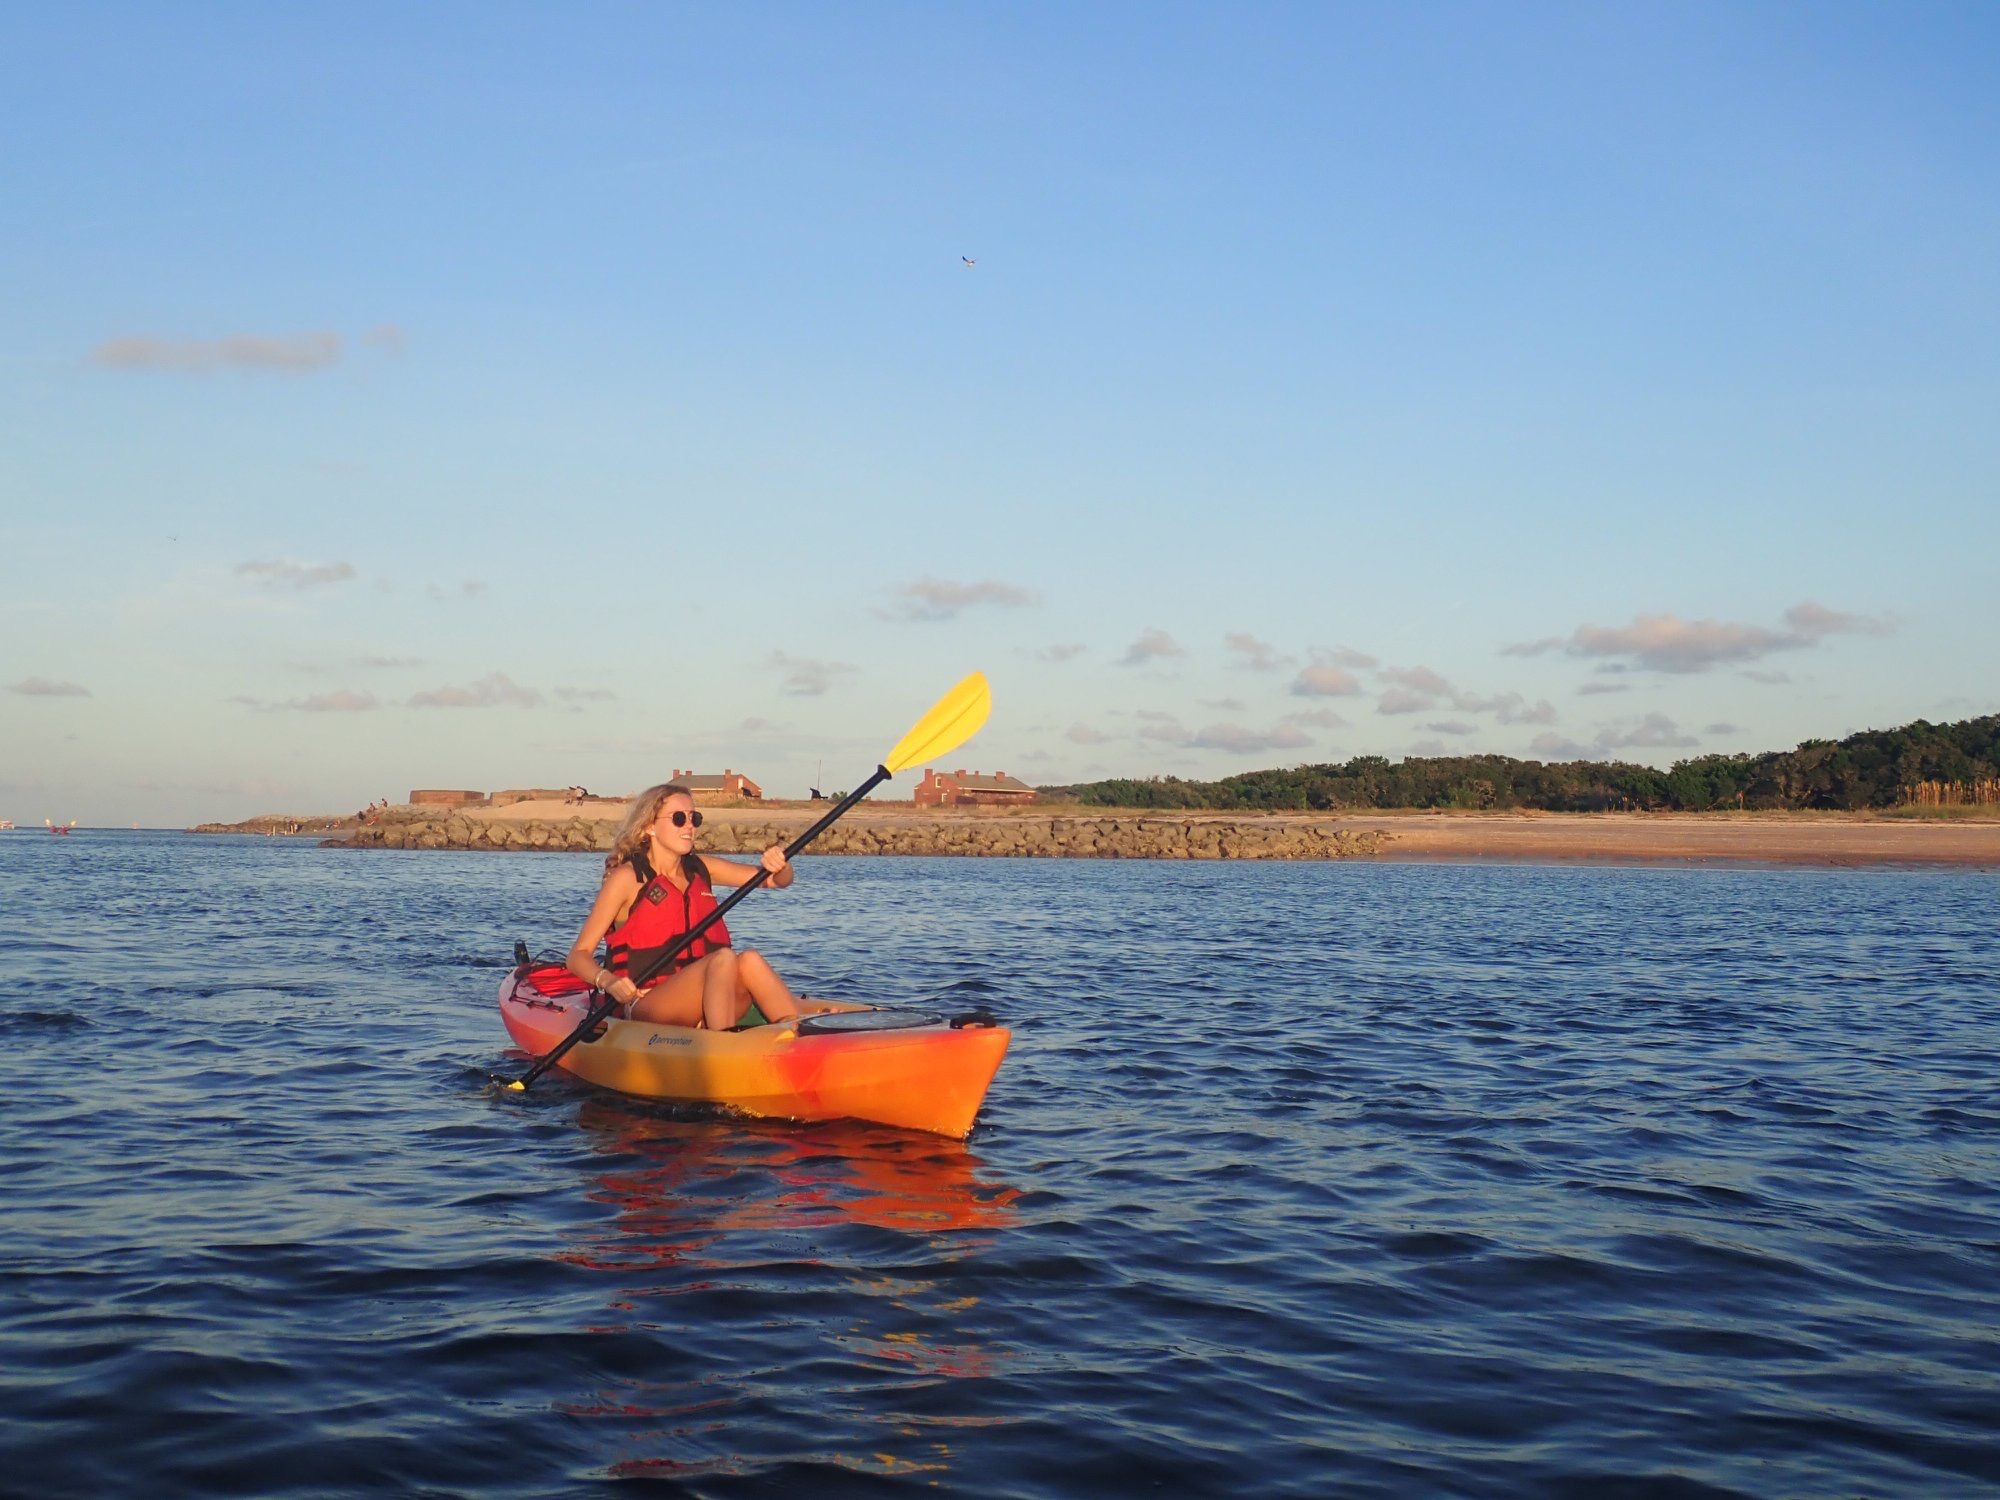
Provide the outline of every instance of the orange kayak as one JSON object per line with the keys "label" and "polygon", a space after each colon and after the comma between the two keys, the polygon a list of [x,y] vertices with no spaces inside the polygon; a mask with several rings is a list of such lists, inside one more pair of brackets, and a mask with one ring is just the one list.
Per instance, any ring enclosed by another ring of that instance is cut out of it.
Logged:
{"label": "orange kayak", "polygon": [[[593,1084],[652,1099],[719,1105],[752,1116],[800,1120],[860,1119],[957,1138],[967,1135],[1011,1039],[1011,1032],[984,1016],[951,1021],[924,1013],[803,999],[799,1021],[718,1032],[631,1020],[608,1020],[600,1037],[574,1046],[557,1065]],[[518,1046],[538,1058],[567,1038],[587,1013],[588,993],[542,992],[533,970],[506,974],[498,994],[503,1023]]]}

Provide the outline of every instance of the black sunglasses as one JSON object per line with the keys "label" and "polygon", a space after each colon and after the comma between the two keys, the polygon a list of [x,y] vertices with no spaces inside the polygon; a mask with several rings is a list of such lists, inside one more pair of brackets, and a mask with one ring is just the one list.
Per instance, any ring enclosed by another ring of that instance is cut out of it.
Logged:
{"label": "black sunglasses", "polygon": [[669,814],[669,820],[676,828],[687,826],[691,820],[692,826],[698,830],[703,824],[703,815],[699,810],[693,811],[675,810]]}

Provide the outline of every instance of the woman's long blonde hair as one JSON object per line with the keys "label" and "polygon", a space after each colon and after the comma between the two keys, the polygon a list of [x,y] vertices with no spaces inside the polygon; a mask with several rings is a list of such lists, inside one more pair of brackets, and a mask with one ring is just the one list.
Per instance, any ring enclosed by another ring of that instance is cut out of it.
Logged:
{"label": "woman's long blonde hair", "polygon": [[647,844],[647,832],[657,816],[661,806],[668,797],[677,794],[692,797],[691,789],[677,781],[651,786],[638,795],[630,804],[605,862],[607,872],[643,853]]}

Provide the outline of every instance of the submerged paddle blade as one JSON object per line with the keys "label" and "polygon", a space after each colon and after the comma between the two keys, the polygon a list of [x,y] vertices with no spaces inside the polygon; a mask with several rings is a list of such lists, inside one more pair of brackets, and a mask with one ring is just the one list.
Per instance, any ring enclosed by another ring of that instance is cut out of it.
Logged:
{"label": "submerged paddle blade", "polygon": [[881,765],[893,775],[918,763],[945,755],[967,741],[984,725],[991,711],[991,690],[983,673],[974,671],[943,696],[886,756]]}

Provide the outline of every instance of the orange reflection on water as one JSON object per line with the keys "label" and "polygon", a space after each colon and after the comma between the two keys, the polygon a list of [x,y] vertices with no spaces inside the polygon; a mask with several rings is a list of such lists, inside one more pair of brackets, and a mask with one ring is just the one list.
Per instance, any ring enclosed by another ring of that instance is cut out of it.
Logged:
{"label": "orange reflection on water", "polygon": [[[609,1159],[590,1196],[616,1206],[616,1215],[556,1258],[612,1275],[611,1322],[586,1332],[658,1332],[704,1324],[703,1292],[761,1282],[770,1288],[771,1306],[756,1315],[786,1359],[832,1355],[811,1398],[836,1402],[846,1429],[797,1459],[876,1476],[936,1475],[952,1465],[951,1428],[986,1421],[969,1413],[921,1415],[873,1406],[885,1396],[885,1375],[918,1387],[993,1375],[997,1362],[973,1322],[979,1299],[949,1277],[871,1266],[857,1250],[837,1263],[843,1274],[830,1285],[813,1232],[858,1227],[921,1236],[949,1234],[966,1255],[1014,1222],[1019,1191],[985,1177],[979,1157],[962,1143],[860,1123],[798,1127],[767,1122],[689,1118],[605,1095],[583,1102],[577,1120]],[[607,1466],[610,1476],[692,1480],[752,1473],[771,1456],[744,1453],[743,1411],[798,1401],[760,1351],[738,1369],[719,1368],[684,1382],[627,1378],[563,1409],[616,1424],[629,1454]],[[785,1265],[824,1267],[807,1281],[788,1280]],[[742,1326],[741,1299],[712,1315]],[[837,1298],[837,1322],[822,1327],[828,1295]]]}
{"label": "orange reflection on water", "polygon": [[739,1263],[711,1258],[711,1246],[728,1233],[811,1230],[832,1225],[860,1225],[915,1233],[1004,1229],[1011,1223],[1018,1190],[982,1179],[978,1158],[964,1143],[860,1123],[801,1126],[754,1121],[679,1118],[610,1097],[592,1097],[580,1106],[578,1124],[599,1137],[602,1150],[623,1160],[600,1176],[593,1197],[619,1205],[615,1228],[557,1256],[570,1263],[606,1270],[685,1264],[719,1269]]}

